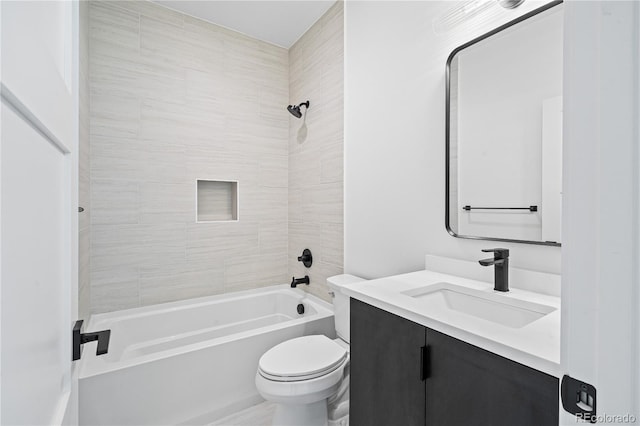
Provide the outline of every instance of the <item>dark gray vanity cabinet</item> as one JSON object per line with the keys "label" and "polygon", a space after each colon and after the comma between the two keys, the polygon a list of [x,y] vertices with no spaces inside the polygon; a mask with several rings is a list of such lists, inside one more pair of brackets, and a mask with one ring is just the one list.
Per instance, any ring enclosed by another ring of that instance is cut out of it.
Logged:
{"label": "dark gray vanity cabinet", "polygon": [[541,426],[558,424],[558,379],[554,377],[412,322],[357,300],[351,298],[351,357],[350,424],[357,426],[425,425],[430,426]]}
{"label": "dark gray vanity cabinet", "polygon": [[365,426],[385,425],[412,426],[425,426],[425,385],[420,375],[420,368],[421,358],[420,348],[425,345],[425,327],[351,298],[350,369],[350,425]]}
{"label": "dark gray vanity cabinet", "polygon": [[530,426],[558,425],[559,420],[558,407],[558,379],[551,376],[436,331],[426,328],[427,343],[429,350],[429,374],[425,382],[427,390],[426,403],[426,425],[501,426]]}

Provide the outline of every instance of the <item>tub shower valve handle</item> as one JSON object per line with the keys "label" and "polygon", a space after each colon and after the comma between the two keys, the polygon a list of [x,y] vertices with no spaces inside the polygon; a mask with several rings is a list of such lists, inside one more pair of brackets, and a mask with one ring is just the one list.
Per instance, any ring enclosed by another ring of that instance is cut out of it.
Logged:
{"label": "tub shower valve handle", "polygon": [[303,251],[302,255],[298,257],[298,261],[303,263],[305,267],[309,268],[312,266],[312,262],[313,260],[311,251],[307,248],[306,247]]}
{"label": "tub shower valve handle", "polygon": [[81,355],[81,345],[93,341],[98,341],[96,355],[102,355],[108,353],[108,349],[111,330],[106,330],[88,333],[82,333],[83,320],[78,320],[74,325],[72,332],[72,360],[74,361],[80,359]]}
{"label": "tub shower valve handle", "polygon": [[308,275],[307,275],[303,278],[298,278],[292,277],[291,287],[295,289],[297,285],[304,284],[308,285],[310,284],[310,280]]}

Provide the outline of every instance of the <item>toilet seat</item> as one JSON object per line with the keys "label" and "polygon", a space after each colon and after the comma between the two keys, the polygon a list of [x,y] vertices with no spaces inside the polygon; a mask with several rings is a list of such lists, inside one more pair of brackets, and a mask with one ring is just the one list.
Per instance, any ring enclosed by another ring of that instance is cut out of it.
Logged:
{"label": "toilet seat", "polygon": [[323,335],[312,335],[292,339],[279,344],[268,351],[260,358],[259,363],[258,373],[266,379],[279,382],[289,382],[310,380],[327,375],[343,366],[348,358],[348,352],[346,348]]}

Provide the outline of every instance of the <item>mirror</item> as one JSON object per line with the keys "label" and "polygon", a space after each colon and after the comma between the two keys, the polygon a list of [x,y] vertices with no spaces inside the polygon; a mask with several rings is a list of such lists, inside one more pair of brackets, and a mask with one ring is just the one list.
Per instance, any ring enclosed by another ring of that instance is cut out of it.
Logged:
{"label": "mirror", "polygon": [[562,2],[552,2],[454,50],[447,61],[446,149],[447,153],[446,206],[446,229],[456,237],[560,246],[562,159]]}

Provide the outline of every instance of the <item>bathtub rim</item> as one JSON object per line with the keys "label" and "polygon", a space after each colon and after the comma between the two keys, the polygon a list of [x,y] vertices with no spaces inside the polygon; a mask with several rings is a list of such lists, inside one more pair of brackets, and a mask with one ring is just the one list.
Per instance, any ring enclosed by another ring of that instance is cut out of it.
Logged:
{"label": "bathtub rim", "polygon": [[280,323],[231,334],[227,336],[213,338],[154,353],[110,363],[97,358],[95,354],[97,342],[92,342],[85,344],[83,350],[87,354],[80,362],[78,373],[80,379],[106,374],[190,352],[195,351],[264,333],[277,330],[315,320],[334,316],[333,305],[308,292],[296,288],[292,288],[287,284],[279,284],[259,288],[188,299],[91,315],[84,331],[94,331],[102,327],[109,327],[109,322],[126,319],[157,314],[163,311],[173,312],[217,303],[221,301],[243,299],[262,294],[277,293],[293,293],[303,301],[310,303],[316,310],[315,314]]}

